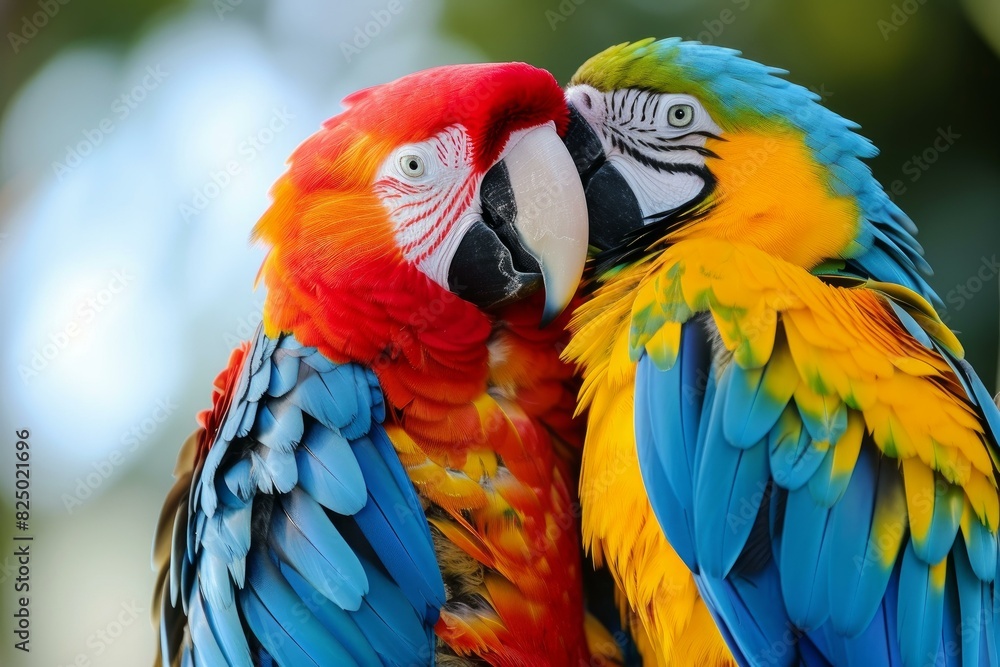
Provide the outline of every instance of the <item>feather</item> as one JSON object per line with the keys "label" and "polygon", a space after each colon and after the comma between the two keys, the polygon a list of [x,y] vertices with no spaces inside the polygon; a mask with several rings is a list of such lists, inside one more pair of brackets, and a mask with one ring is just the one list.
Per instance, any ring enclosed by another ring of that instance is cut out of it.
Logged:
{"label": "feather", "polygon": [[234,600],[233,586],[229,578],[229,573],[226,561],[205,549],[201,553],[198,564],[198,578],[203,597],[207,605],[222,608],[232,607]]}
{"label": "feather", "polygon": [[[353,392],[353,386],[343,387],[334,387],[344,390],[344,394],[331,394],[329,386],[319,375],[312,374],[304,378],[288,395],[288,400],[295,404],[304,412],[314,417],[330,430],[340,432],[341,428],[353,420],[353,414],[357,408],[357,399]],[[347,405],[340,404],[342,395]],[[351,390],[350,394],[345,393],[347,389]]]}
{"label": "feather", "polygon": [[805,485],[822,464],[830,448],[828,442],[817,442],[803,425],[795,408],[789,405],[781,415],[768,437],[769,458],[772,478],[782,487],[793,491]]}
{"label": "feather", "polygon": [[[190,460],[173,497],[177,505],[162,520],[154,557],[168,561],[158,577],[160,665],[219,665],[340,664],[416,664],[433,658],[433,628],[444,600],[444,588],[423,509],[391,443],[378,423],[384,416],[384,401],[375,375],[352,365],[337,365],[285,335],[278,343],[259,332],[249,351],[228,371],[230,396],[216,396],[213,423],[221,426],[203,461]],[[369,637],[392,643],[374,652]]]}
{"label": "feather", "polygon": [[[768,451],[765,441],[747,449],[740,449],[729,445],[723,433],[723,411],[720,400],[713,405],[694,488],[694,506],[695,536],[699,565],[711,577],[724,577],[734,565],[749,536],[768,481]],[[730,366],[724,373],[719,385],[719,394],[726,393],[731,378]]]}
{"label": "feather", "polygon": [[350,613],[332,602],[328,597],[320,594],[292,568],[285,564],[279,564],[280,571],[304,604],[351,656],[359,666],[376,665],[380,663],[378,656]]}
{"label": "feather", "polygon": [[182,499],[178,505],[175,515],[171,537],[168,568],[169,572],[169,599],[175,607],[178,603],[178,599],[182,585],[181,567],[194,553],[188,550],[188,541],[185,534],[187,503],[186,499]]}
{"label": "feather", "polygon": [[359,512],[367,500],[367,490],[364,477],[348,441],[337,433],[317,423],[309,426],[301,445],[296,452],[296,459],[300,485],[324,507],[344,515],[351,515]]}
{"label": "feather", "polygon": [[655,446],[648,420],[642,419],[637,413],[636,420],[637,453],[643,484],[647,493],[657,501],[652,504],[653,512],[670,545],[692,572],[698,572],[694,535],[693,518],[690,510],[693,498],[688,498],[686,505],[678,499],[672,486],[664,473],[665,467],[659,457],[659,452]]}
{"label": "feather", "polygon": [[970,505],[966,502],[961,521],[961,530],[965,541],[966,553],[972,569],[978,578],[985,582],[993,582],[997,567],[998,542],[997,534],[990,531],[986,526],[981,523],[972,510]]}
{"label": "feather", "polygon": [[260,401],[268,387],[271,377],[271,361],[269,356],[263,358],[262,362],[259,368],[252,369],[252,374],[245,399],[253,403]]}
{"label": "feather", "polygon": [[358,556],[329,520],[321,507],[310,496],[300,489],[295,489],[280,500],[272,517],[271,532],[269,539],[272,549],[318,591],[344,609],[350,611],[357,610],[368,589],[368,583]]}
{"label": "feather", "polygon": [[291,452],[285,452],[258,445],[251,450],[252,468],[252,474],[257,482],[258,491],[264,493],[286,493],[294,487],[298,480],[298,471],[295,459],[295,455]]}
{"label": "feather", "polygon": [[319,374],[329,373],[337,368],[335,364],[320,353],[314,348],[309,348],[311,353],[303,356],[300,360],[312,368]]}
{"label": "feather", "polygon": [[774,603],[782,598],[779,579],[776,568],[768,568],[750,577],[711,578],[704,574],[696,575],[699,589],[703,593],[710,608],[722,621],[721,625],[738,629],[738,639],[731,645],[741,664],[750,666],[767,665],[777,667],[799,667],[800,663],[797,647],[798,632],[785,612],[784,605]]}
{"label": "feather", "polygon": [[253,467],[250,458],[242,458],[231,463],[230,467],[222,473],[223,480],[230,493],[241,501],[249,505],[252,500],[256,485],[253,481]]}
{"label": "feather", "polygon": [[831,507],[841,499],[846,491],[859,456],[864,432],[864,422],[860,413],[853,410],[848,412],[848,426],[843,435],[835,446],[828,448],[819,467],[809,481],[809,488],[815,500],[824,506]]}
{"label": "feather", "polygon": [[1000,442],[1000,409],[970,364],[963,359],[957,359],[956,362],[966,381],[971,385],[976,402],[978,403],[992,435],[991,440],[995,446]]}
{"label": "feather", "polygon": [[289,453],[300,443],[303,434],[304,426],[302,413],[299,408],[286,399],[271,399],[261,404],[256,415],[256,420],[250,432],[252,438],[270,448],[283,453]]}
{"label": "feather", "polygon": [[247,624],[261,644],[279,664],[300,666],[351,665],[352,661],[350,656],[299,599],[266,552],[257,548],[248,559],[247,586],[240,593],[240,603]]}
{"label": "feather", "polygon": [[936,349],[935,344],[927,333],[900,303],[893,299],[887,300],[896,316],[909,334],[922,344],[926,349]]}
{"label": "feather", "polygon": [[965,498],[961,488],[950,484],[916,458],[903,459],[902,467],[913,548],[918,557],[926,563],[937,563],[949,553],[955,540],[964,508]]}
{"label": "feather", "polygon": [[432,624],[426,624],[410,604],[397,583],[388,578],[381,569],[363,560],[370,587],[360,609],[351,615],[372,646],[382,658],[383,664],[396,665],[424,664],[431,661],[434,641]]}
{"label": "feather", "polygon": [[894,464],[881,458],[870,441],[862,450],[846,492],[841,500],[833,506],[830,529],[829,576],[830,619],[837,632],[847,636],[857,635],[868,625],[881,603],[906,531],[906,513],[905,494]]}
{"label": "feather", "polygon": [[242,438],[247,436],[256,418],[256,413],[258,406],[257,402],[245,401],[240,403],[242,416],[239,421],[239,424],[235,432],[234,437]]}
{"label": "feather", "polygon": [[285,395],[294,387],[298,380],[300,362],[300,358],[283,348],[279,348],[275,353],[272,359],[271,373],[267,392],[269,396],[277,398]]}
{"label": "feather", "polygon": [[941,641],[941,632],[944,610],[944,589],[947,570],[947,559],[930,566],[916,555],[911,542],[904,548],[899,579],[899,589],[897,630],[903,662],[907,665],[922,665],[928,660],[928,656],[937,656]]}
{"label": "feather", "polygon": [[818,627],[825,621],[829,613],[829,568],[826,557],[829,548],[825,543],[829,536],[830,509],[817,504],[806,488],[789,492],[786,500],[780,545],[780,575],[782,592],[789,619],[799,628],[808,631]]}
{"label": "feather", "polygon": [[848,413],[847,405],[836,396],[819,394],[802,382],[795,392],[795,403],[803,423],[814,441],[828,443],[838,442],[847,429]]}
{"label": "feather", "polygon": [[[668,494],[667,507],[678,507],[684,513],[672,511],[656,514],[676,551],[694,570],[693,525],[690,518],[693,496],[691,481],[694,470],[694,453],[696,449],[705,381],[708,373],[709,353],[708,347],[696,325],[685,325],[682,330],[678,357],[673,367],[666,371],[659,369],[645,354],[637,364],[635,406],[636,440],[640,471],[649,494],[654,497],[661,493]],[[679,414],[664,409],[665,404],[679,406]],[[678,523],[667,528],[666,522],[673,522],[674,517],[681,518]],[[663,504],[658,502],[654,506],[654,512]]]}
{"label": "feather", "polygon": [[[229,661],[223,652],[208,621],[201,592],[195,590],[191,596],[188,617],[188,629],[192,642],[199,657],[198,664],[213,665],[229,665]],[[233,656],[234,661],[239,661],[240,654]]]}
{"label": "feather", "polygon": [[235,603],[227,606],[219,606],[205,599],[203,610],[209,626],[219,646],[227,660],[227,664],[233,667],[251,667],[251,658],[246,636]]}
{"label": "feather", "polygon": [[728,442],[734,446],[747,448],[754,445],[766,437],[789,402],[799,383],[798,373],[786,348],[782,345],[773,354],[768,364],[762,369],[743,369],[735,364],[731,365],[732,376],[726,396],[726,407],[723,418],[724,433]]}
{"label": "feather", "polygon": [[[983,608],[984,596],[988,596],[990,587],[978,577],[973,570],[964,546],[959,544],[952,553],[952,569],[949,573],[949,579],[953,579],[951,589],[957,588],[958,602],[960,606],[958,623],[947,623],[944,628],[944,647],[947,651],[950,645],[961,644],[962,665],[973,667],[981,665],[989,652],[986,642],[987,635],[993,632],[991,616],[986,616]],[[985,664],[997,664],[993,661]]]}
{"label": "feather", "polygon": [[415,609],[439,609],[444,601],[443,589],[432,583],[441,581],[424,514],[415,514],[405,499],[403,492],[370,439],[361,437],[352,446],[369,488],[369,501],[356,515],[358,525],[377,552],[389,573],[401,588],[409,602]]}

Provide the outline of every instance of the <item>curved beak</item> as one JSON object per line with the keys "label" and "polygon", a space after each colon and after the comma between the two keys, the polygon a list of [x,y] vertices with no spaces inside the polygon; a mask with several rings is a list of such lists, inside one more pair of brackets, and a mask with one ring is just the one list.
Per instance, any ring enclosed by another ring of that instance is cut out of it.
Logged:
{"label": "curved beak", "polygon": [[585,115],[574,104],[570,102],[570,124],[564,140],[579,173],[585,193],[590,219],[590,243],[600,250],[616,247],[631,232],[643,227],[645,222],[639,203],[631,187],[619,171],[607,159],[602,143]]}
{"label": "curved beak", "polygon": [[495,307],[526,296],[543,283],[546,295],[542,324],[547,324],[564,310],[574,295],[582,276],[588,248],[588,218],[585,195],[572,158],[551,123],[514,135],[514,143],[484,177],[481,186],[482,221],[475,223],[462,240],[449,268],[449,287],[460,296],[482,307]]}

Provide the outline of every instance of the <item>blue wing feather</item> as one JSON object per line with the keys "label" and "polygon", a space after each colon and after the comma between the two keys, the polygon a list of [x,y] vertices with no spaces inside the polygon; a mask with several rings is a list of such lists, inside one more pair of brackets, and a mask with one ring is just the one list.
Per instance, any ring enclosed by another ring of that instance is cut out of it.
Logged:
{"label": "blue wing feather", "polygon": [[358,557],[326,516],[319,504],[303,491],[296,489],[281,499],[272,515],[272,527],[269,541],[282,560],[293,568],[318,591],[345,610],[356,610],[368,588],[367,578]]}
{"label": "blue wing feather", "polygon": [[299,356],[285,349],[277,350],[272,359],[271,375],[268,391],[271,396],[278,397],[284,396],[294,387],[298,380],[300,360]]}
{"label": "blue wing feather", "polygon": [[273,562],[269,554],[262,550],[255,553],[248,563],[247,586],[240,591],[241,607],[248,626],[253,632],[255,638],[279,664],[286,665],[316,666],[350,664],[351,658],[308,608],[304,605]]}
{"label": "blue wing feather", "polygon": [[731,376],[726,397],[726,407],[723,417],[724,433],[728,442],[737,447],[750,447],[755,445],[766,437],[784,410],[792,394],[794,387],[785,388],[787,393],[773,397],[764,389],[766,369],[743,369],[735,365],[731,365]]}
{"label": "blue wing feather", "polygon": [[367,500],[367,490],[363,474],[351,450],[349,442],[340,435],[318,424],[312,424],[296,454],[300,485],[323,506],[337,513],[350,515],[359,512]]}
{"label": "blue wing feather", "polygon": [[[651,493],[664,495],[665,503],[679,510],[657,516],[677,553],[692,570],[697,571],[693,541],[694,537],[692,476],[694,471],[702,404],[709,370],[710,354],[703,336],[682,332],[680,352],[674,366],[665,371],[659,369],[646,354],[640,359],[637,369],[636,383],[643,385],[644,391],[639,394],[652,400],[635,402],[635,423],[638,455],[644,483]],[[677,405],[680,413],[676,415],[660,408],[664,401]]]}
{"label": "blue wing feather", "polygon": [[780,562],[781,586],[787,613],[792,622],[800,629],[811,630],[825,622],[829,614],[829,567],[826,561],[828,533],[831,510],[817,504],[807,489],[802,488],[787,494],[782,531]]}
{"label": "blue wing feather", "polygon": [[270,448],[283,453],[291,452],[300,443],[304,429],[304,422],[301,410],[290,402],[281,398],[266,402],[265,406],[261,407],[256,415],[256,422],[252,429],[252,437],[260,443]]}
{"label": "blue wing feather", "polygon": [[931,580],[930,566],[917,556],[911,544],[904,549],[899,578],[899,594],[897,630],[903,662],[908,665],[920,665],[927,662],[927,656],[936,656],[940,642],[944,608],[944,599],[943,590],[936,589]]}
{"label": "blue wing feather", "polygon": [[[229,664],[228,657],[223,654],[222,650],[208,621],[203,599],[199,591],[195,591],[191,597],[190,610],[188,618],[188,628],[196,651],[203,656],[203,664]],[[241,646],[240,649],[233,652],[232,661],[238,664],[246,664],[238,662],[242,659],[244,651],[249,655],[249,649]],[[244,636],[243,642],[245,646],[246,641]]]}
{"label": "blue wing feather", "polygon": [[446,597],[427,521],[415,492],[381,424],[386,410],[375,374],[354,365],[336,364],[289,336],[270,340],[258,329],[215,440],[184,493],[177,498],[171,540],[172,559],[162,581],[161,656],[197,667],[216,665],[431,664],[436,642],[432,631]]}
{"label": "blue wing feather", "polygon": [[[791,395],[778,416],[761,389],[766,371],[742,371],[729,362],[720,372],[710,367],[700,413],[692,412],[672,385],[677,366],[660,370],[643,356],[636,367],[635,422],[640,469],[653,509],[668,539],[681,545],[686,562],[697,565],[696,581],[740,664],[921,667],[926,664],[969,667],[1000,664],[1000,631],[995,620],[1000,594],[994,583],[998,567],[997,536],[975,518],[963,517],[964,499],[961,489],[939,478],[935,487],[930,529],[920,541],[908,534],[907,502],[897,461],[883,456],[868,433],[862,434],[859,453],[852,466],[841,451],[837,469],[853,472],[833,474],[837,443],[847,430],[847,407],[834,401],[818,419],[796,410]],[[981,410],[991,455],[997,462],[996,439],[1000,424],[1000,411],[971,369],[928,335],[913,337],[948,358],[972,402]],[[690,460],[693,502],[689,510],[670,474],[686,473]],[[697,413],[699,422],[693,451],[678,425],[690,422]],[[902,307],[894,309],[904,328],[920,327],[914,318]],[[755,522],[766,515],[770,530],[763,546]],[[747,447],[747,434],[759,434],[765,421],[763,443]],[[768,484],[777,485],[766,509],[760,501]],[[684,539],[691,517],[695,526],[694,541]],[[682,342],[687,332],[702,325],[692,321],[683,325]]]}
{"label": "blue wing feather", "polygon": [[[989,654],[983,622],[985,612],[983,608],[984,594],[991,590],[989,584],[980,580],[973,570],[963,543],[956,547],[952,557],[953,573],[960,609],[958,613],[952,612],[951,621],[946,623],[944,629],[947,634],[945,646],[953,640],[961,643],[962,664],[974,667],[980,665]],[[974,623],[962,623],[961,619],[977,619]]]}
{"label": "blue wing feather", "polygon": [[[744,547],[752,529],[769,477],[767,446],[765,440],[747,449],[734,447],[726,440],[723,430],[722,401],[717,400],[712,407],[712,414],[702,447],[702,453],[695,480],[693,510],[698,563],[711,577],[724,577],[734,565]],[[727,368],[720,381],[718,391],[721,395],[726,391],[732,376]]]}
{"label": "blue wing feather", "polygon": [[436,558],[432,548],[415,549],[425,535],[426,520],[423,513],[416,515],[404,501],[399,487],[372,441],[367,438],[360,438],[354,446],[356,456],[370,488],[376,487],[389,492],[378,495],[370,495],[368,503],[358,513],[359,527],[371,543],[379,545],[383,564],[396,580],[412,606],[418,610],[425,604],[428,608],[439,607],[443,602],[443,596],[438,595],[439,589],[421,578],[409,576],[413,573],[437,568]]}
{"label": "blue wing feather", "polygon": [[877,611],[890,579],[905,526],[905,516],[901,517],[896,527],[898,534],[881,535],[876,529],[876,511],[879,502],[904,504],[902,485],[893,475],[894,464],[880,459],[873,446],[863,447],[844,497],[833,508],[831,551],[829,555],[831,619],[833,627],[841,634],[853,636],[863,631]]}
{"label": "blue wing feather", "polygon": [[828,443],[823,447],[814,439],[809,430],[805,428],[796,411],[788,406],[767,435],[771,474],[777,484],[789,490],[797,490],[808,482],[823,463],[829,449]]}
{"label": "blue wing feather", "polygon": [[323,595],[317,595],[315,590],[291,567],[281,563],[280,568],[282,574],[305,605],[338,641],[359,665],[376,665],[381,662],[377,654],[355,621],[352,615]]}

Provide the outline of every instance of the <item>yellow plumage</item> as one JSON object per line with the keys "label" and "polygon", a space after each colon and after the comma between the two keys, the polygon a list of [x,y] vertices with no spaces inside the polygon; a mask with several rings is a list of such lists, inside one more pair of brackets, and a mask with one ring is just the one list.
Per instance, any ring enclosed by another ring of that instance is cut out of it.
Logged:
{"label": "yellow plumage", "polygon": [[[633,423],[633,394],[635,367],[629,353],[630,300],[626,297],[642,272],[631,268],[579,312],[588,313],[595,309],[605,314],[593,327],[577,331],[565,355],[582,362],[586,368],[580,410],[589,407],[587,439],[581,466],[580,492],[584,544],[598,563],[605,562],[625,595],[620,601],[624,617],[633,620],[632,633],[647,664],[714,667],[733,664],[729,651],[697,591],[693,576],[665,539],[645,494],[635,447]],[[603,341],[614,342],[609,350]]]}
{"label": "yellow plumage", "polygon": [[[910,530],[917,543],[927,536],[935,503],[945,502],[967,534],[973,520],[996,532],[1000,513],[994,463],[979,418],[946,359],[910,336],[888,305],[890,298],[914,318],[920,316],[940,345],[961,355],[961,347],[925,300],[903,288],[870,282],[851,288],[830,285],[800,267],[749,245],[714,238],[690,237],[676,242],[656,257],[622,269],[599,287],[593,300],[579,308],[572,325],[575,335],[565,354],[583,367],[584,383],[581,398],[591,412],[580,483],[584,500],[583,528],[585,544],[608,562],[650,639],[658,664],[706,664],[681,654],[680,637],[700,645],[703,652],[715,650],[717,633],[709,623],[694,636],[691,630],[703,608],[686,568],[666,543],[649,507],[638,466],[633,427],[634,363],[621,363],[623,341],[630,341],[630,358],[644,350],[669,361],[678,352],[674,328],[700,311],[709,313],[731,362],[747,369],[766,367],[768,382],[792,396],[800,411],[821,418],[835,413],[842,402],[848,407],[847,427],[836,443],[831,475],[851,474],[865,430],[884,454],[900,460],[906,492],[893,516],[875,522],[888,538],[902,540],[897,518],[908,516]],[[720,643],[713,659],[721,660],[726,651]]]}

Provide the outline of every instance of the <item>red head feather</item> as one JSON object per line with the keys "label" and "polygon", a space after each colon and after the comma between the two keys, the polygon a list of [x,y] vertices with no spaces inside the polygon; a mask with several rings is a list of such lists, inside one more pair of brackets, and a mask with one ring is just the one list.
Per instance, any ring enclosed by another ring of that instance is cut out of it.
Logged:
{"label": "red head feather", "polygon": [[[387,210],[372,189],[377,171],[390,154],[401,145],[423,141],[453,125],[464,126],[478,178],[498,159],[512,132],[553,121],[561,134],[569,119],[561,89],[549,73],[522,63],[447,66],[424,71],[352,94],[345,101],[346,110],[330,120],[292,154],[289,169],[273,189],[274,202],[255,228],[254,237],[272,247],[260,272],[269,290],[265,306],[266,332],[293,331],[302,343],[317,347],[337,361],[356,361],[375,368],[391,404],[411,407],[411,419],[439,420],[441,401],[454,405],[468,401],[484,389],[487,373],[486,339],[491,328],[487,316],[430,280],[402,257]],[[449,431],[460,432],[465,426],[456,423]],[[418,400],[437,393],[435,400]]]}
{"label": "red head feather", "polygon": [[[272,247],[261,272],[269,290],[264,312],[268,335],[290,330],[305,345],[316,346],[333,360],[359,362],[375,370],[390,407],[391,436],[404,464],[421,470],[420,492],[452,517],[434,524],[443,536],[494,571],[483,582],[497,616],[460,613],[460,607],[443,614],[435,630],[456,651],[485,655],[491,664],[529,664],[536,656],[548,654],[553,665],[586,662],[577,535],[570,506],[572,473],[556,459],[556,434],[571,444],[577,435],[571,416],[575,405],[570,368],[557,360],[563,326],[537,329],[542,297],[506,306],[492,367],[487,345],[494,324],[489,316],[439,285],[404,257],[390,213],[374,188],[382,166],[401,146],[422,142],[460,124],[464,129],[468,178],[480,179],[500,157],[512,133],[554,121],[561,134],[569,122],[562,92],[550,74],[524,64],[444,66],[350,95],[345,110],[294,151],[289,169],[274,188],[274,203],[258,224],[254,236]],[[479,495],[459,499],[442,480],[464,467],[469,462],[494,460],[506,471],[487,484],[497,501],[477,505]],[[487,391],[488,379],[507,396],[497,401]],[[498,510],[507,504],[519,519]]]}

